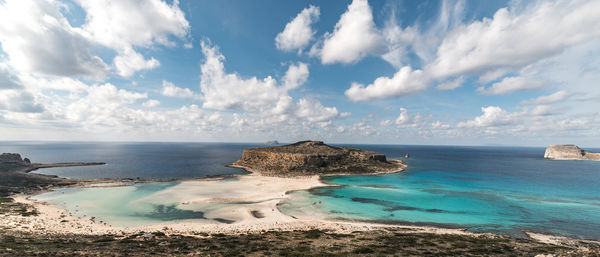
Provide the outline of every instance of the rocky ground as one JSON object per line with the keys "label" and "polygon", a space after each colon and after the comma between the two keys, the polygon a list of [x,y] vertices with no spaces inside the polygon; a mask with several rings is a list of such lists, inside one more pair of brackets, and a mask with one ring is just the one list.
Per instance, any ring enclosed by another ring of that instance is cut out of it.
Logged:
{"label": "rocky ground", "polygon": [[387,230],[342,234],[319,230],[307,231],[267,231],[260,233],[229,235],[222,234],[168,235],[160,232],[119,235],[88,236],[82,235],[53,235],[18,233],[4,231],[0,232],[0,255],[9,256],[64,256],[68,255],[95,256],[159,256],[170,255],[181,256],[188,255],[211,256],[538,256],[600,256],[600,250],[594,246],[562,246],[545,244],[523,239],[516,239],[507,237],[487,236],[444,235],[421,233],[409,234],[393,230]]}
{"label": "rocky ground", "polygon": [[246,170],[268,176],[292,176],[325,175],[370,174],[374,174],[398,172],[403,170],[408,166],[399,160],[388,160],[384,154],[371,151],[354,148],[329,146],[320,141],[303,141],[292,144],[280,146],[252,148],[243,151],[241,159],[231,166],[247,169]]}

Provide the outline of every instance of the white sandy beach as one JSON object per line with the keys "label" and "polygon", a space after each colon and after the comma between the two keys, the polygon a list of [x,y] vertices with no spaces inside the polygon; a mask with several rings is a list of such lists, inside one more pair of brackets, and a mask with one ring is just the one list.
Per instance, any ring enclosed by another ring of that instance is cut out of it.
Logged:
{"label": "white sandy beach", "polygon": [[[318,229],[334,231],[340,233],[349,233],[353,231],[378,230],[389,228],[402,228],[408,233],[421,232],[451,234],[473,234],[460,229],[392,225],[339,221],[324,220],[321,216],[310,219],[298,219],[285,215],[278,210],[276,204],[288,197],[286,192],[324,186],[331,186],[321,182],[318,176],[286,178],[270,177],[252,174],[239,176],[232,180],[228,180],[226,187],[221,179],[187,180],[178,185],[159,192],[151,196],[153,201],[160,201],[163,197],[180,203],[178,208],[185,209],[200,204],[215,204],[221,207],[204,213],[208,221],[203,220],[199,221],[194,220],[181,222],[152,225],[128,226],[112,226],[99,221],[100,217],[93,220],[89,217],[81,217],[70,215],[67,211],[46,203],[36,201],[29,199],[30,195],[19,195],[15,197],[15,201],[32,205],[38,210],[39,215],[26,217],[10,215],[0,216],[0,229],[6,229],[42,233],[100,234],[128,234],[142,232],[162,231],[166,233],[174,233],[190,235],[201,233],[222,233],[229,234],[255,232],[266,230],[277,230],[281,231]],[[229,219],[236,221],[231,224],[209,221],[214,217]]]}

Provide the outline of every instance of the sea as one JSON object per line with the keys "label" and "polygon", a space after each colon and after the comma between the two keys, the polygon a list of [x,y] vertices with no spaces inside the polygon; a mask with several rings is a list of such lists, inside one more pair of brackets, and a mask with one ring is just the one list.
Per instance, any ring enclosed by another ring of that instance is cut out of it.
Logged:
{"label": "sea", "polygon": [[[600,161],[557,161],[543,159],[544,147],[470,146],[359,145],[337,145],[355,147],[385,153],[387,157],[404,160],[410,167],[403,172],[381,175],[324,177],[323,182],[342,186],[318,188],[294,192],[278,206],[283,213],[300,218],[308,218],[317,214],[333,220],[348,220],[395,224],[426,225],[465,229],[475,232],[487,232],[522,237],[526,231],[587,239],[600,240]],[[36,162],[46,163],[63,162],[106,162],[107,165],[42,169],[35,172],[69,178],[85,179],[104,178],[177,179],[200,178],[232,174],[245,174],[243,170],[224,167],[240,158],[243,149],[263,145],[234,143],[75,143],[53,142],[0,142],[0,152],[15,152]],[[152,183],[141,183],[117,187],[67,188],[35,196],[36,200],[49,202],[69,210],[85,205],[85,215],[98,217],[108,223],[120,224],[131,223],[149,224],[202,218],[202,213],[179,209],[171,203],[149,204],[139,200],[176,185],[177,181]]]}

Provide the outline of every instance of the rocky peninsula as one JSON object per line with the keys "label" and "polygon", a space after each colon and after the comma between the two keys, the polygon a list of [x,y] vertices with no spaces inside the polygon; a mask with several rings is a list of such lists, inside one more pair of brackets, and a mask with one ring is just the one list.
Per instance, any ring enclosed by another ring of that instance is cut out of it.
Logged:
{"label": "rocky peninsula", "polygon": [[408,166],[400,160],[388,160],[385,155],[377,152],[346,147],[336,147],[327,145],[320,141],[301,141],[293,144],[269,147],[262,147],[247,149],[243,151],[241,159],[230,166],[246,169],[248,171],[268,176],[276,176],[280,177],[322,175],[375,174],[399,172],[405,169]]}
{"label": "rocky peninsula", "polygon": [[596,153],[587,151],[582,149],[575,145],[551,145],[545,150],[544,158],[548,159],[559,160],[591,160],[600,161],[600,153]]}
{"label": "rocky peninsula", "polygon": [[72,185],[79,181],[47,175],[31,173],[29,172],[41,168],[64,167],[80,166],[99,165],[103,165],[106,163],[100,162],[85,162],[63,163],[53,163],[49,164],[33,163],[27,158],[22,158],[20,154],[16,153],[4,153],[0,155],[0,197],[16,193],[29,193],[58,186]]}

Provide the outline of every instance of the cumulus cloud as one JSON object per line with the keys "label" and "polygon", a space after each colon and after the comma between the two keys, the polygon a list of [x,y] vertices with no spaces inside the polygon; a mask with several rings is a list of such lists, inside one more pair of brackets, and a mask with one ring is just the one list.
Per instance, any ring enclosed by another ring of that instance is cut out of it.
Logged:
{"label": "cumulus cloud", "polygon": [[111,0],[89,1],[80,0],[79,4],[86,12],[86,22],[82,27],[88,37],[93,41],[118,51],[118,56],[113,59],[119,75],[127,78],[140,70],[157,68],[160,62],[153,58],[147,59],[135,51],[133,47],[143,47],[148,48],[156,44],[168,46],[176,45],[169,37],[184,38],[188,33],[190,26],[176,0],[170,5],[160,0]]}
{"label": "cumulus cloud", "polygon": [[337,63],[352,63],[357,61],[374,52],[381,51],[382,47],[382,37],[374,22],[371,8],[366,0],[354,0],[348,7],[345,13],[341,15],[340,19],[337,23],[333,32],[325,34],[320,51],[321,62],[325,64]]}
{"label": "cumulus cloud", "polygon": [[187,88],[181,88],[168,81],[163,80],[161,94],[165,96],[183,98],[196,98],[198,97],[194,92]]}
{"label": "cumulus cloud", "polygon": [[160,0],[109,0],[87,1],[81,0],[77,2],[86,12],[86,23],[83,27],[95,41],[114,49],[125,49],[133,46],[150,47],[155,43],[170,46],[175,44],[169,37],[172,35],[176,37],[182,38],[186,36],[189,30],[190,26],[179,6],[179,2],[175,1],[170,5]]}
{"label": "cumulus cloud", "polygon": [[400,114],[395,121],[395,124],[400,125],[407,125],[412,123],[412,120],[408,114],[408,112],[406,108],[400,108]]}
{"label": "cumulus cloud", "polygon": [[283,79],[284,87],[289,90],[297,88],[302,85],[307,81],[309,74],[308,65],[299,61],[298,63],[290,65]]}
{"label": "cumulus cloud", "polygon": [[421,70],[412,70],[411,67],[405,66],[398,71],[393,77],[378,77],[373,83],[366,86],[366,88],[363,84],[353,83],[350,89],[345,91],[345,95],[351,100],[356,102],[377,99],[393,97],[398,97],[408,95],[425,90],[430,82],[430,78]]}
{"label": "cumulus cloud", "polygon": [[309,127],[313,125],[323,126],[330,125],[332,119],[339,116],[338,110],[334,107],[325,107],[320,102],[305,98],[300,99],[296,104],[287,91],[300,87],[307,79],[309,75],[308,66],[302,62],[291,64],[282,79],[282,84],[270,76],[260,80],[256,77],[244,78],[235,73],[226,73],[224,65],[225,57],[221,54],[216,46],[209,46],[206,42],[202,42],[201,47],[206,59],[201,66],[201,79],[200,86],[202,94],[204,108],[223,110],[236,110],[245,111],[247,116],[255,116],[256,120],[244,119],[238,119],[235,124],[245,124],[249,126],[264,126],[268,124],[279,124],[286,123],[290,125],[296,122],[308,122],[304,125]]}
{"label": "cumulus cloud", "polygon": [[6,89],[4,90],[0,90],[0,110],[12,111],[12,112],[35,113],[41,113],[44,109],[42,105],[36,102],[35,98],[31,93],[24,90],[16,89]]}
{"label": "cumulus cloud", "polygon": [[315,32],[312,28],[311,25],[318,20],[320,13],[319,7],[317,7],[310,5],[309,7],[304,9],[291,21],[286,25],[283,31],[276,36],[275,43],[277,48],[284,51],[292,51],[297,50],[300,52],[307,46],[314,37]]}
{"label": "cumulus cloud", "polygon": [[477,90],[479,93],[489,95],[503,95],[511,93],[517,91],[530,90],[539,89],[545,85],[541,82],[522,77],[505,77],[502,81],[495,83],[491,86],[487,88],[483,87],[479,87]]}
{"label": "cumulus cloud", "polygon": [[142,104],[143,107],[149,107],[149,108],[158,106],[159,104],[160,106],[160,101],[152,99],[151,99],[147,101]]}
{"label": "cumulus cloud", "polygon": [[[382,31],[388,51],[380,56],[396,67],[400,67],[406,58],[407,53],[412,50],[423,64],[421,70],[427,79],[423,85],[417,87],[421,90],[396,91],[400,93],[380,94],[376,97],[359,97],[365,100],[403,96],[420,91],[437,81],[442,81],[456,76],[456,79],[438,85],[438,89],[447,90],[460,86],[459,82],[465,76],[476,76],[481,84],[500,79],[509,73],[523,73],[530,66],[545,60],[579,44],[583,44],[600,36],[600,3],[587,1],[555,1],[515,2],[510,7],[499,9],[492,18],[485,18],[468,23],[462,23],[464,15],[464,0],[453,4],[443,1],[439,19],[433,26],[421,31],[417,25],[403,28],[391,21]],[[488,88],[482,87],[478,92],[486,94],[507,94],[521,90],[537,89],[544,86],[530,77],[528,81],[520,75],[496,83]],[[362,92],[359,84],[352,84],[348,92]],[[350,94],[345,94],[352,100],[357,98],[352,98]]]}
{"label": "cumulus cloud", "polygon": [[439,120],[434,122],[431,125],[432,129],[441,130],[446,130],[450,128],[450,125],[448,124],[443,123]]}
{"label": "cumulus cloud", "polygon": [[153,69],[160,66],[160,62],[153,58],[147,60],[140,54],[130,49],[121,54],[115,57],[113,61],[118,72],[118,74],[124,77],[128,77],[132,76],[136,72],[142,70],[149,69]]}
{"label": "cumulus cloud", "polygon": [[[324,122],[328,122],[337,116],[338,116],[338,110],[334,107],[324,107],[321,103],[303,98],[298,101],[296,112],[297,117],[306,119],[307,121],[312,122],[319,123]],[[326,123],[324,124],[330,124]]]}
{"label": "cumulus cloud", "polygon": [[73,28],[61,12],[61,6],[58,2],[41,0],[29,1],[8,0],[0,3],[0,40],[3,51],[7,53],[12,67],[22,72],[46,75],[63,76],[81,76],[96,79],[104,78],[109,68],[101,58],[91,53],[92,43],[85,37],[85,33],[80,28]]}
{"label": "cumulus cloud", "polygon": [[488,18],[458,27],[445,38],[437,50],[437,58],[429,67],[434,77],[440,78],[466,74],[479,74],[495,72],[497,77],[512,70],[516,70],[540,60],[560,52],[565,48],[600,35],[600,3],[595,1],[539,1],[523,8],[502,8],[497,11],[492,18]]}
{"label": "cumulus cloud", "polygon": [[550,95],[542,96],[538,97],[534,99],[522,101],[521,104],[524,105],[545,105],[560,102],[570,97],[571,95],[568,91],[564,90],[560,90]]}
{"label": "cumulus cloud", "polygon": [[467,127],[494,127],[503,126],[515,123],[515,118],[513,114],[509,114],[504,110],[497,106],[489,106],[487,107],[482,107],[481,110],[483,113],[482,115],[475,118],[475,119],[458,123],[456,127],[462,128]]}
{"label": "cumulus cloud", "polygon": [[273,104],[281,101],[285,101],[287,89],[278,85],[276,80],[270,76],[263,79],[259,79],[255,77],[245,79],[234,73],[229,74],[225,72],[224,63],[225,58],[216,47],[212,47],[203,42],[201,46],[206,59],[201,66],[201,89],[204,99],[203,107],[214,109],[231,109],[254,110],[262,109]]}

